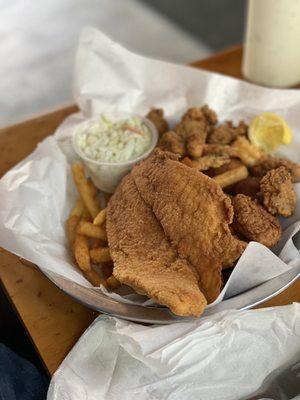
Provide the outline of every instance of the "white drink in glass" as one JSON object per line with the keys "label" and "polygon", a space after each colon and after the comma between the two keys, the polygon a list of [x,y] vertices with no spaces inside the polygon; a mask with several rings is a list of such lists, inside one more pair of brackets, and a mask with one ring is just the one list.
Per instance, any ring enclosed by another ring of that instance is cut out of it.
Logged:
{"label": "white drink in glass", "polygon": [[251,81],[264,85],[274,87],[287,87],[292,86],[300,82],[300,0],[248,0],[248,12],[246,34],[246,40],[244,49],[243,64],[243,75]]}

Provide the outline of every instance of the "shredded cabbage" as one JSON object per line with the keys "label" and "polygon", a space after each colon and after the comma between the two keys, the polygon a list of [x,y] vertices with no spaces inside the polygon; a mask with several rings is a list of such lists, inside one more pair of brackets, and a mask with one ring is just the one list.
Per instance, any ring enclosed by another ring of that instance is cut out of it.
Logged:
{"label": "shredded cabbage", "polygon": [[87,158],[97,161],[108,162],[125,162],[137,158],[147,151],[151,143],[151,131],[143,122],[140,118],[134,117],[114,122],[104,115],[101,115],[98,121],[97,121],[87,129],[81,132],[77,136],[77,143]]}

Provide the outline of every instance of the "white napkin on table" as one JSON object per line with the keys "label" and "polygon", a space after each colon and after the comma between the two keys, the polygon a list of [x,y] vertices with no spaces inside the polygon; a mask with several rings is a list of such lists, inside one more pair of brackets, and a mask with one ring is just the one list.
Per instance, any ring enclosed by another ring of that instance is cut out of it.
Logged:
{"label": "white napkin on table", "polygon": [[53,377],[50,385],[47,400],[197,400],[239,400],[258,390],[264,380],[272,371],[286,364],[300,361],[300,303],[287,306],[249,311],[228,311],[187,323],[176,323],[171,326],[145,326],[105,316],[99,317],[88,329],[64,361]]}

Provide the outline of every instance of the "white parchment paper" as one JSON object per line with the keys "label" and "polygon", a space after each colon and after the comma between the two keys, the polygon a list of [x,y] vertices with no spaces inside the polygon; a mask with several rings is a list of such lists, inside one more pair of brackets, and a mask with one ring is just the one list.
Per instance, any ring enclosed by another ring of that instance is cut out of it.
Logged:
{"label": "white parchment paper", "polygon": [[[179,323],[172,326],[144,326],[108,317],[100,317],[91,325],[64,361],[53,377],[50,385],[47,400],[170,400],[239,400],[247,398],[261,387],[265,379],[275,370],[300,361],[300,304],[294,304],[289,306],[249,311],[229,311],[188,323]],[[293,386],[300,388],[300,376]],[[298,396],[292,395],[295,400],[300,398],[300,390]],[[289,397],[280,397],[277,389],[276,399]],[[264,399],[269,396],[256,397]]]}
{"label": "white parchment paper", "polygon": [[[181,66],[146,58],[133,54],[94,29],[88,28],[82,34],[76,61],[74,81],[74,96],[82,112],[69,117],[57,131],[55,135],[44,140],[31,155],[8,172],[0,181],[0,245],[10,251],[37,264],[42,270],[54,272],[85,287],[92,287],[73,264],[67,247],[64,225],[69,212],[75,201],[76,193],[70,174],[70,163],[76,158],[69,141],[74,128],[84,117],[103,112],[120,111],[137,113],[144,115],[151,106],[163,107],[170,122],[174,122],[190,106],[208,104],[218,112],[220,120],[231,119],[235,121],[242,119],[248,121],[254,116],[264,111],[272,111],[285,117],[294,132],[293,144],[282,149],[282,153],[299,162],[300,158],[300,90],[274,90],[263,88],[234,79],[188,67]],[[224,297],[229,297],[259,284],[284,272],[291,267],[300,267],[299,241],[296,240],[300,225],[300,201],[298,200],[296,213],[293,217],[281,221],[285,232],[282,239],[273,252],[262,245],[254,242],[250,243],[237,265],[217,301]],[[145,302],[145,298],[137,295],[127,296],[110,295],[121,301]],[[300,184],[296,184],[295,187],[300,200]]]}

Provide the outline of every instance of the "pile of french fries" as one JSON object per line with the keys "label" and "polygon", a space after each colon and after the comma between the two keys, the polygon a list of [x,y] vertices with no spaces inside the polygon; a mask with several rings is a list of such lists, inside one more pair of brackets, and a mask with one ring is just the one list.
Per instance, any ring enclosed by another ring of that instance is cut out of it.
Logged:
{"label": "pile of french fries", "polygon": [[[114,289],[121,285],[112,274],[110,250],[107,243],[107,236],[105,227],[106,217],[106,208],[101,209],[101,207],[98,190],[90,179],[87,179],[84,173],[84,168],[82,164],[73,164],[72,169],[73,179],[78,191],[79,197],[66,222],[66,230],[68,241],[78,267],[93,286],[98,286],[102,285],[108,288]],[[106,277],[94,267],[99,264],[103,266],[107,275]],[[106,195],[106,206],[109,199]]]}

